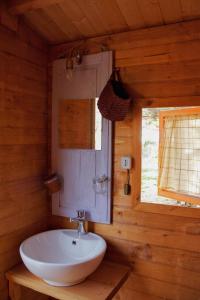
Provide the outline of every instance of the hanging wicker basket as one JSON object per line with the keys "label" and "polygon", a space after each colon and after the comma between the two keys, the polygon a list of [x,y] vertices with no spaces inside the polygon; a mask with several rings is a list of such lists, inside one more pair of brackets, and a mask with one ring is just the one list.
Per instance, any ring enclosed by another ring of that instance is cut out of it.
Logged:
{"label": "hanging wicker basket", "polygon": [[120,121],[124,120],[129,110],[131,102],[131,98],[125,89],[120,79],[118,70],[114,70],[111,76],[103,90],[100,96],[97,104],[100,112],[101,112],[102,116],[107,119],[113,121]]}

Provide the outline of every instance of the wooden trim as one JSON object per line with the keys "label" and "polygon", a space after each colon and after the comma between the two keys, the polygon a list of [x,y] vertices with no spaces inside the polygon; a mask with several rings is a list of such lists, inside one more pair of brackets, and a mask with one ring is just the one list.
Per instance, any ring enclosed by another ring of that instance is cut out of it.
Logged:
{"label": "wooden trim", "polygon": [[200,209],[192,208],[188,207],[176,206],[159,204],[151,203],[140,202],[135,206],[135,210],[138,211],[149,213],[154,213],[164,215],[172,216],[176,216],[192,218],[199,219],[200,217]]}
{"label": "wooden trim", "polygon": [[134,105],[138,107],[145,108],[168,107],[182,107],[186,106],[188,107],[195,106],[199,106],[200,104],[200,96],[190,96],[184,97],[186,96],[180,97],[182,96],[178,97],[168,97],[156,98],[158,97],[152,98],[138,98],[134,99]]}
{"label": "wooden trim", "polygon": [[158,191],[158,195],[164,196],[164,197],[173,199],[179,201],[183,201],[191,204],[198,205],[200,204],[200,198],[198,197],[193,196],[191,195],[183,194],[159,188]]}
{"label": "wooden trim", "polygon": [[165,117],[172,116],[193,115],[200,114],[200,107],[195,107],[193,108],[185,108],[168,111],[161,111],[159,114],[162,119]]}
{"label": "wooden trim", "polygon": [[[162,159],[164,155],[164,147],[162,147],[163,143],[163,134],[164,122],[164,118],[162,116],[161,112],[159,112],[159,142],[158,159],[158,170],[160,170],[163,163],[163,160]],[[158,173],[158,175],[157,185],[159,188],[160,184],[160,177]],[[158,193],[159,195],[159,192]]]}
{"label": "wooden trim", "polygon": [[141,156],[142,152],[141,138],[142,130],[142,109],[139,107],[135,106],[133,109],[133,162],[133,174],[132,179],[133,177],[132,187],[133,201],[133,205],[138,205],[136,204],[140,202],[141,192],[141,166],[142,160]]}

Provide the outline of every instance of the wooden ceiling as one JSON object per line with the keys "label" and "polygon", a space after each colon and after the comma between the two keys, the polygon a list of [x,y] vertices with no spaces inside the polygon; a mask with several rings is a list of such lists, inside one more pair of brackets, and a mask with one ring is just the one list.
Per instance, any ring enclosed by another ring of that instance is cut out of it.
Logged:
{"label": "wooden ceiling", "polygon": [[17,15],[24,15],[26,21],[51,44],[56,44],[92,37],[149,27],[179,22],[189,20],[200,18],[200,0],[9,0],[7,2],[10,13]]}

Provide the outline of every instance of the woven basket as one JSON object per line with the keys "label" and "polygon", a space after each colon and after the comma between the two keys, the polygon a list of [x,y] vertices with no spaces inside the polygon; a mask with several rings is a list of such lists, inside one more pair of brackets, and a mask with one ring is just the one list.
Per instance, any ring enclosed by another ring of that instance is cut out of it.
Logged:
{"label": "woven basket", "polygon": [[44,183],[50,193],[51,194],[55,193],[59,191],[60,191],[61,187],[61,181],[58,175],[57,174],[53,174],[51,175],[46,178],[45,179]]}
{"label": "woven basket", "polygon": [[107,119],[113,121],[120,121],[124,120],[129,110],[131,102],[131,99],[124,87],[119,77],[119,71],[113,71],[112,75],[111,76],[103,90],[100,96],[97,104],[100,112],[101,112],[102,116]]}

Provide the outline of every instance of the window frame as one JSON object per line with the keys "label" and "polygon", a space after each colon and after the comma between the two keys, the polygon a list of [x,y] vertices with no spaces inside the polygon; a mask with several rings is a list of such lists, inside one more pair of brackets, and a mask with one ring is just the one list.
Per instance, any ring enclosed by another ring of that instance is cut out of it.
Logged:
{"label": "window frame", "polygon": [[[197,112],[198,113],[200,113],[200,108],[196,108],[192,107],[194,108],[186,108],[178,109],[170,111],[161,111],[159,114],[159,125],[160,123],[159,132],[159,141],[160,141],[159,145],[159,149],[158,164],[160,170],[161,162],[161,155],[163,142],[164,122],[164,118],[169,116],[176,116],[193,115]],[[158,194],[167,198],[170,198],[177,201],[182,201],[186,202],[190,204],[199,205],[200,203],[200,197],[196,197],[192,195],[180,193],[172,191],[165,189],[159,188],[159,176],[158,178]]]}
{"label": "window frame", "polygon": [[157,213],[162,214],[179,216],[196,218],[200,218],[200,209],[196,208],[185,207],[170,205],[150,203],[141,202],[141,177],[142,155],[142,143],[141,139],[142,131],[142,108],[155,108],[174,107],[178,107],[182,108],[185,107],[200,106],[200,96],[190,96],[188,97],[181,97],[159,98],[152,98],[146,99],[142,98],[138,98],[134,100],[132,115],[133,121],[132,125],[133,135],[133,141],[132,154],[134,163],[133,166],[133,174],[131,183],[132,185],[132,206],[134,210],[139,211],[151,213]]}

